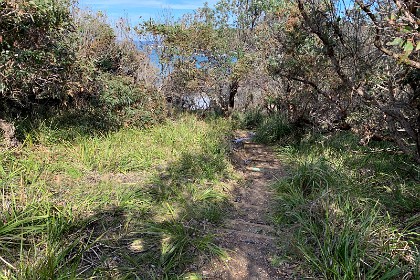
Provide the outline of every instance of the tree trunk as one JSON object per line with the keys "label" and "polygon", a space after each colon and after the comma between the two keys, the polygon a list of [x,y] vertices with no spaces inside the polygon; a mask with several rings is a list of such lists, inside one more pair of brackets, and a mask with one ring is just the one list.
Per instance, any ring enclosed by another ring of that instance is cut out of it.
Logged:
{"label": "tree trunk", "polygon": [[5,141],[6,146],[9,147],[15,147],[19,145],[20,144],[15,135],[15,127],[13,124],[1,119],[0,120],[0,128],[3,132],[3,137]]}
{"label": "tree trunk", "polygon": [[231,83],[230,85],[229,92],[229,109],[233,109],[235,105],[235,97],[238,91],[239,85],[239,81],[238,79],[234,79]]}

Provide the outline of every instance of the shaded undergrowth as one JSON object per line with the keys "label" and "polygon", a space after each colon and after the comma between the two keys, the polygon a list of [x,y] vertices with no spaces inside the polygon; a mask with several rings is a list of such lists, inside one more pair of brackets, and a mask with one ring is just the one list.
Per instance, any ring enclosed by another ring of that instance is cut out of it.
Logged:
{"label": "shaded undergrowth", "polygon": [[212,256],[226,257],[225,252],[214,244],[209,228],[213,225],[220,223],[228,206],[226,192],[222,189],[228,187],[225,181],[234,175],[226,155],[226,143],[224,139],[230,128],[228,122],[223,120],[201,121],[188,116],[176,121],[156,126],[148,130],[125,129],[112,133],[96,136],[81,135],[69,141],[62,140],[53,128],[47,129],[27,135],[24,147],[18,150],[3,152],[0,157],[1,212],[0,217],[0,278],[11,279],[159,279],[176,279],[193,275],[198,265],[203,264]]}

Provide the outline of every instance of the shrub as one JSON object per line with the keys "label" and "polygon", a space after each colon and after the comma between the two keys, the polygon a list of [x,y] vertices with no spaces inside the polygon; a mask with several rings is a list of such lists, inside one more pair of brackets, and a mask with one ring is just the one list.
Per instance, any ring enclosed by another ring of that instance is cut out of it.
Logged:
{"label": "shrub", "polygon": [[145,127],[161,121],[166,116],[164,99],[156,89],[146,87],[140,84],[134,83],[132,79],[126,76],[106,74],[100,75],[101,89],[100,93],[93,102],[94,108],[101,115],[116,126],[128,126],[132,125],[140,127]]}
{"label": "shrub", "polygon": [[257,109],[253,109],[255,110],[252,110],[245,112],[242,123],[244,127],[249,129],[257,127],[263,122],[264,118],[263,114],[262,114],[261,110]]}
{"label": "shrub", "polygon": [[[165,117],[165,101],[160,95],[154,84],[155,70],[146,55],[137,49],[133,39],[127,35],[129,27],[122,21],[117,28],[122,40],[118,39],[115,31],[107,22],[106,16],[78,10],[70,0],[51,1],[53,0],[18,1],[0,1],[0,70],[2,77],[0,84],[0,114],[1,128],[5,133],[6,143],[10,145],[16,142],[15,135],[8,131],[14,131],[14,122],[19,121],[18,128],[22,127],[25,117],[30,116],[30,128],[40,119],[66,120],[66,124],[57,124],[74,126],[78,123],[90,127],[98,126],[100,130],[130,125],[145,126],[155,123]],[[70,125],[67,116],[71,115]],[[78,121],[83,120],[83,124]]]}
{"label": "shrub", "polygon": [[0,50],[0,70],[2,77],[0,84],[0,118],[4,118],[7,113],[18,113],[31,110],[35,104],[53,105],[68,98],[70,84],[69,77],[75,58],[73,50],[64,39],[72,32],[72,20],[70,12],[70,2],[66,0],[55,1],[51,0],[39,1],[28,1],[18,0],[16,1],[0,1]]}

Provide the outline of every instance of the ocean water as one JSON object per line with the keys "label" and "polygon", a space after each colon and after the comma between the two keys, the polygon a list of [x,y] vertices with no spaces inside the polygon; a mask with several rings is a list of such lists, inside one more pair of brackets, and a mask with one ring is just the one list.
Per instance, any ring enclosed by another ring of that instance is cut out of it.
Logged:
{"label": "ocean water", "polygon": [[134,42],[137,48],[138,49],[145,52],[146,53],[150,53],[149,56],[151,62],[160,68],[160,64],[159,57],[154,47],[154,43],[150,41],[136,41]]}
{"label": "ocean water", "polygon": [[[150,53],[149,57],[152,63],[160,69],[162,65],[161,64],[159,58],[159,56],[156,49],[155,50],[154,42],[148,41],[137,41],[135,43],[138,49],[147,53]],[[199,54],[192,56],[196,63],[196,67],[199,69],[203,67],[203,65],[209,62],[209,59],[205,55]],[[236,62],[236,59],[233,59],[232,62]]]}
{"label": "ocean water", "polygon": [[[161,71],[163,69],[161,64],[159,58],[154,42],[148,41],[137,41],[135,43],[138,49],[147,53],[149,53],[149,57],[152,63]],[[195,104],[189,109],[196,110],[204,110],[210,108],[211,104],[211,100],[208,96],[200,94],[200,96],[190,95],[192,96],[183,96],[188,102]],[[201,54],[197,54],[192,57],[196,64],[197,69],[199,69],[209,62],[209,58]],[[237,57],[232,57],[230,62],[234,63],[237,61]],[[161,73],[161,75],[165,76],[165,73]]]}

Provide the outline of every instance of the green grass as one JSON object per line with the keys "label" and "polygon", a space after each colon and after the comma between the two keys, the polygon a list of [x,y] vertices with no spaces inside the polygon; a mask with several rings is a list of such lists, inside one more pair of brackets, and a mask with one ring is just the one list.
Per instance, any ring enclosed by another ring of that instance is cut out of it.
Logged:
{"label": "green grass", "polygon": [[224,257],[225,253],[213,243],[213,236],[206,230],[212,225],[220,223],[228,206],[227,196],[223,190],[225,180],[233,176],[233,170],[227,158],[227,145],[226,136],[231,130],[230,122],[220,119],[201,121],[192,116],[183,116],[179,120],[167,122],[148,129],[125,129],[104,134],[97,133],[92,136],[73,131],[69,132],[56,126],[41,125],[38,129],[27,133],[24,146],[15,151],[3,150],[0,156],[0,279],[177,279],[181,277],[200,277],[187,271],[191,263],[215,256]]}
{"label": "green grass", "polygon": [[277,142],[285,138],[290,135],[292,135],[293,127],[288,123],[286,118],[280,114],[275,114],[266,117],[256,128],[256,141],[266,144],[273,143]]}
{"label": "green grass", "polygon": [[300,143],[278,147],[278,153],[284,162],[288,164],[289,176],[275,185],[278,195],[278,211],[274,218],[280,228],[284,231],[289,232],[290,238],[288,242],[283,242],[281,247],[285,255],[292,255],[296,260],[300,260],[313,276],[322,279],[419,279],[420,218],[420,193],[419,168],[390,143],[382,142],[374,142],[367,146],[359,146],[357,137],[349,133],[342,132],[328,135],[305,135]]}
{"label": "green grass", "polygon": [[236,124],[239,127],[247,129],[253,129],[259,126],[263,123],[264,119],[264,115],[261,110],[262,109],[254,109],[250,110],[245,111],[247,112],[242,113],[238,112],[234,112],[232,116],[232,119]]}
{"label": "green grass", "polygon": [[299,140],[301,129],[296,128],[288,122],[286,117],[280,113],[276,113],[268,115],[263,113],[261,110],[251,110],[244,113],[237,113],[232,116],[232,120],[238,127],[248,129],[254,129],[256,133],[254,140],[260,143],[267,144],[280,143],[284,143],[293,141],[295,142]]}

